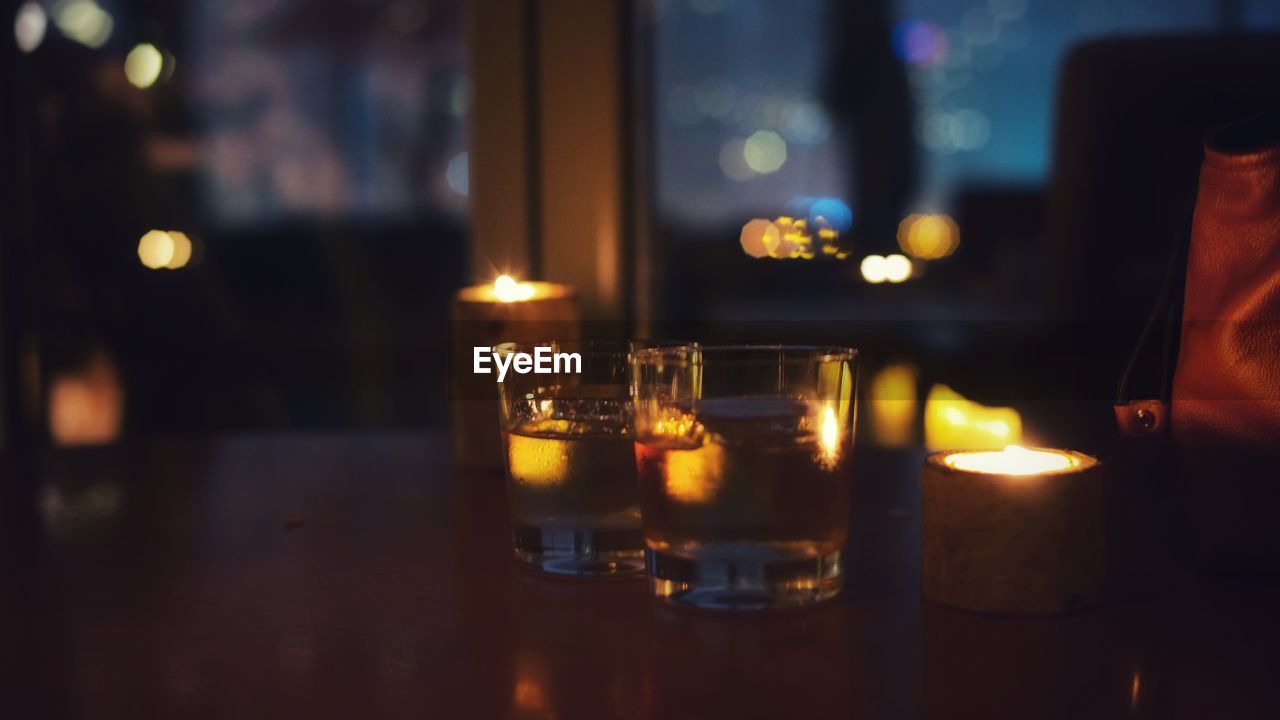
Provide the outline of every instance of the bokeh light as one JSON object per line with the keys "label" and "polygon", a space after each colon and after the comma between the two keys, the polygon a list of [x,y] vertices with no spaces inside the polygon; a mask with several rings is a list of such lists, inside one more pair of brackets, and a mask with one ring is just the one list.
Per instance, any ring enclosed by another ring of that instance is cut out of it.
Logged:
{"label": "bokeh light", "polygon": [[152,270],[165,269],[174,270],[187,266],[193,254],[193,243],[186,234],[178,231],[166,231],[153,229],[144,234],[140,239],[137,249],[138,257],[144,266]]}
{"label": "bokeh light", "polygon": [[743,226],[740,236],[740,243],[745,253],[754,258],[760,258],[770,256],[778,247],[781,239],[779,228],[772,222],[766,219],[753,219]]}
{"label": "bokeh light", "polygon": [[865,257],[860,264],[860,272],[864,280],[869,283],[876,284],[882,283],[886,281],[888,273],[885,257],[873,254]]}
{"label": "bokeh light", "polygon": [[48,17],[40,3],[29,1],[20,6],[16,14],[14,24],[14,33],[17,46],[23,53],[33,52],[42,42],[46,33]]}
{"label": "bokeh light", "polygon": [[801,217],[808,218],[810,210],[818,198],[807,196],[795,196],[786,204],[786,211],[790,217]]}
{"label": "bokeh light", "polygon": [[114,24],[112,17],[92,0],[71,0],[57,7],[54,19],[59,30],[69,39],[91,48],[100,48],[110,38]]}
{"label": "bokeh light", "polygon": [[179,269],[186,266],[189,262],[193,253],[193,243],[185,233],[171,230],[166,232],[173,244],[173,252],[169,261],[165,266],[166,269]]}
{"label": "bokeh light", "polygon": [[952,218],[944,214],[911,214],[900,223],[897,235],[899,245],[904,252],[913,257],[924,260],[934,260],[949,256],[958,248],[960,241],[959,227]]}
{"label": "bokeh light", "polygon": [[900,59],[914,65],[933,65],[942,61],[947,54],[948,44],[946,33],[936,25],[930,22],[918,20],[905,20],[898,23],[893,30],[892,39],[893,48]]}
{"label": "bokeh light", "polygon": [[742,154],[748,167],[755,173],[766,174],[774,172],[781,168],[787,158],[787,146],[785,140],[775,132],[766,130],[755,131],[745,142]]}
{"label": "bokeh light", "polygon": [[742,182],[755,177],[757,173],[749,166],[745,157],[745,141],[739,138],[735,138],[726,142],[721,148],[718,159],[720,168],[726,177],[735,181]]}
{"label": "bokeh light", "polygon": [[810,226],[821,229],[828,228],[840,233],[849,231],[853,224],[853,213],[849,206],[841,200],[834,198],[818,198],[808,207],[808,219]]}
{"label": "bokeh light", "polygon": [[884,257],[883,262],[883,266],[884,280],[891,283],[900,283],[905,281],[911,277],[912,273],[912,266],[910,260],[902,254],[892,254]]}
{"label": "bokeh light", "polygon": [[160,78],[164,63],[164,56],[153,44],[143,43],[134,47],[127,55],[124,66],[125,75],[131,84],[138,88],[143,89],[151,87]]}
{"label": "bokeh light", "polygon": [[165,268],[175,255],[175,243],[167,232],[160,230],[151,230],[144,234],[140,239],[137,250],[138,256],[143,265],[151,270]]}
{"label": "bokeh light", "polygon": [[787,216],[783,216],[774,220],[774,224],[778,228],[779,236],[777,246],[771,250],[770,256],[779,259],[790,259],[802,257],[811,239],[807,236],[807,225],[805,221]]}
{"label": "bokeh light", "polygon": [[917,134],[921,142],[931,151],[945,154],[961,151],[971,151],[980,149],[986,145],[990,139],[990,122],[985,114],[973,108],[965,108],[952,112],[934,111],[924,114],[918,122]]}
{"label": "bokeh light", "polygon": [[782,123],[782,130],[787,139],[802,145],[817,145],[827,140],[831,131],[831,121],[826,110],[818,102],[802,101],[789,104]]}

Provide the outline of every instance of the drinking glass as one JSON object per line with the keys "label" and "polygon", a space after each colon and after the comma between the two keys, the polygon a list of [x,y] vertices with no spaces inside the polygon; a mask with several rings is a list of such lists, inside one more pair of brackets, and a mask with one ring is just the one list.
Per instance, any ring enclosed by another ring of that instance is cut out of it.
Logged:
{"label": "drinking glass", "polygon": [[[510,516],[515,557],[526,565],[546,572],[575,575],[610,575],[642,571],[643,559],[634,455],[634,427],[629,379],[631,343],[624,341],[581,340],[532,343],[505,343],[493,348],[497,355],[548,353],[580,356],[578,363],[551,361],[550,373],[518,373],[513,362],[499,388]],[[634,347],[664,347],[658,344],[638,344]]]}
{"label": "drinking glass", "polygon": [[804,605],[835,596],[842,583],[842,559],[850,510],[850,468],[856,401],[856,351],[848,348],[785,346],[705,346],[698,348],[654,348],[637,351],[633,359],[636,456],[647,569],[652,593],[666,601],[708,608],[759,609]]}

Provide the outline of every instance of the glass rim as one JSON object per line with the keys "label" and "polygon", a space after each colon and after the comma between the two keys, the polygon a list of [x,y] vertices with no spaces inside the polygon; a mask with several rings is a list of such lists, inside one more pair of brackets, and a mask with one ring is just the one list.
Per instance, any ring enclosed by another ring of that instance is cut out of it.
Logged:
{"label": "glass rim", "polygon": [[[740,344],[708,345],[694,344],[697,354],[696,359],[691,359],[678,348],[655,347],[642,349],[636,352],[634,361],[638,364],[706,364],[704,356],[735,352],[744,353],[777,352],[773,357],[758,357],[744,356],[720,358],[717,363],[740,365],[759,364],[788,364],[855,360],[859,349],[845,346],[822,345],[756,344]],[[787,352],[804,353],[798,356],[786,357]]]}
{"label": "glass rim", "polygon": [[[493,344],[489,349],[496,354],[531,351],[539,347],[553,347],[589,353],[596,356],[607,356],[614,355],[627,357],[635,353],[651,350],[672,351],[699,347],[698,343],[694,341],[674,339],[624,338],[620,339],[598,338],[575,338],[573,339],[550,339],[511,341],[506,341]],[[634,346],[638,343],[645,346],[638,349]]]}

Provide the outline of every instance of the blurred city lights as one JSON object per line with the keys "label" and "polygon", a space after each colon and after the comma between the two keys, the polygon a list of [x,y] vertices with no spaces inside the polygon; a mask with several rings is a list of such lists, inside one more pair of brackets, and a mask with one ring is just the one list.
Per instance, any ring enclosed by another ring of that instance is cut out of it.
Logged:
{"label": "blurred city lights", "polygon": [[786,204],[786,212],[792,217],[802,217],[806,218],[810,217],[810,210],[818,198],[807,196],[795,196]]}
{"label": "blurred city lights", "polygon": [[892,33],[893,48],[900,59],[914,65],[933,65],[943,60],[947,53],[948,45],[946,33],[936,25],[927,21],[913,20],[904,20],[897,24]]}
{"label": "blurred city lights", "polygon": [[936,260],[950,255],[958,248],[960,240],[959,227],[952,218],[944,214],[911,214],[900,223],[897,235],[899,245],[904,252],[913,257],[925,260]]}
{"label": "blurred city lights", "polygon": [[749,166],[745,157],[745,141],[740,138],[735,138],[726,142],[721,148],[718,159],[719,165],[725,176],[735,181],[742,182],[750,179],[756,176],[756,172]]}
{"label": "blurred city lights", "polygon": [[893,283],[902,283],[911,277],[913,270],[911,261],[903,255],[892,254],[888,256],[874,255],[867,255],[860,264],[860,272],[864,280],[869,283],[878,284],[886,282]]}
{"label": "blurred city lights", "polygon": [[187,234],[177,231],[166,231],[153,229],[144,234],[140,239],[137,250],[138,257],[144,266],[152,270],[165,269],[172,270],[182,268],[188,264],[193,254],[193,245]]}
{"label": "blurred city lights", "polygon": [[744,226],[740,235],[740,243],[745,253],[755,258],[767,257],[773,253],[779,245],[780,239],[780,231],[774,223],[766,219],[753,219]]}
{"label": "blurred city lights", "polygon": [[124,71],[129,82],[137,88],[144,89],[151,87],[160,78],[164,63],[164,56],[153,44],[143,43],[134,47],[128,54],[125,61]]}
{"label": "blurred city lights", "polygon": [[789,104],[782,123],[782,130],[787,139],[802,145],[814,145],[822,143],[830,136],[831,122],[825,109],[817,102],[802,101]]}
{"label": "blurred city lights", "polygon": [[713,79],[702,83],[694,90],[693,97],[695,108],[702,115],[723,122],[729,120],[734,110],[736,96],[738,91],[735,85],[726,81]]}
{"label": "blurred city lights", "polygon": [[775,132],[766,130],[755,131],[745,142],[742,155],[748,167],[753,171],[760,174],[767,174],[777,171],[785,162],[787,158],[787,146],[785,140]]}
{"label": "blurred city lights", "polygon": [[791,217],[784,216],[777,218],[774,222],[779,231],[779,238],[777,246],[770,253],[771,257],[782,259],[794,258],[799,257],[808,241],[806,224],[804,220],[798,220]]}
{"label": "blurred city lights", "polygon": [[114,23],[112,17],[92,0],[71,0],[56,7],[54,18],[56,25],[65,36],[74,41],[91,48],[99,48],[110,38]]}
{"label": "blurred city lights", "polygon": [[853,221],[852,211],[846,203],[836,198],[818,198],[809,206],[808,213],[809,224],[814,227],[823,228],[829,228],[838,232],[846,232],[852,227]]}
{"label": "blurred city lights", "polygon": [[48,19],[46,13],[41,5],[33,1],[29,1],[20,6],[15,16],[14,27],[15,40],[19,49],[24,53],[33,52],[42,42],[46,32]]}
{"label": "blurred city lights", "polygon": [[162,269],[172,260],[175,253],[175,244],[169,234],[160,230],[151,230],[144,234],[138,244],[137,252],[140,260],[144,266],[150,269]]}
{"label": "blurred city lights", "polygon": [[884,257],[883,266],[884,278],[887,282],[894,283],[900,283],[905,281],[911,277],[912,273],[912,266],[910,260],[906,257],[900,254],[892,254]]}
{"label": "blurred city lights", "polygon": [[972,151],[984,147],[990,139],[990,123],[985,114],[973,108],[964,108],[954,112],[936,111],[927,113],[921,118],[918,128],[919,139],[929,150],[945,154],[958,151]]}
{"label": "blurred city lights", "polygon": [[186,266],[189,262],[193,253],[193,246],[192,242],[186,234],[178,231],[168,231],[169,238],[173,244],[173,250],[172,255],[169,261],[165,266],[166,269],[178,269]]}
{"label": "blurred city lights", "polygon": [[884,256],[884,279],[889,282],[894,283],[906,282],[911,276],[911,261],[904,255],[893,254]]}
{"label": "blurred city lights", "polygon": [[852,227],[853,213],[846,203],[838,198],[822,197],[798,196],[791,199],[786,206],[786,211],[790,216],[805,219],[809,228],[816,229],[820,234],[824,230],[832,230],[839,233],[848,231]]}
{"label": "blurred city lights", "polygon": [[463,151],[454,156],[446,166],[446,180],[449,187],[458,195],[464,197],[469,196],[469,153]]}
{"label": "blurred city lights", "polygon": [[866,282],[874,284],[884,283],[889,273],[886,267],[886,259],[880,255],[868,255],[860,262],[860,271],[863,278]]}

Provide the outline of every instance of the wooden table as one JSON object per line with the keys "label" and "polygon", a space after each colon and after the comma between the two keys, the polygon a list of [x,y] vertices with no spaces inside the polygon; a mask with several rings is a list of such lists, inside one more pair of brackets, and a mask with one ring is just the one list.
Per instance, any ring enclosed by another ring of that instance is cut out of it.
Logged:
{"label": "wooden table", "polygon": [[144,718],[149,717],[481,717],[627,718],[972,716],[977,717],[1280,717],[1280,586],[1219,580],[1170,581],[1176,591],[1138,592],[1077,616],[1042,619],[985,617],[945,610],[919,600],[918,453],[858,450],[847,592],[840,601],[806,611],[763,616],[726,616],[667,608],[647,599],[642,581],[570,582],[526,575],[509,558],[501,480],[491,476],[453,476],[445,436],[419,433],[166,439],[103,449],[8,455],[4,461],[0,717]]}

